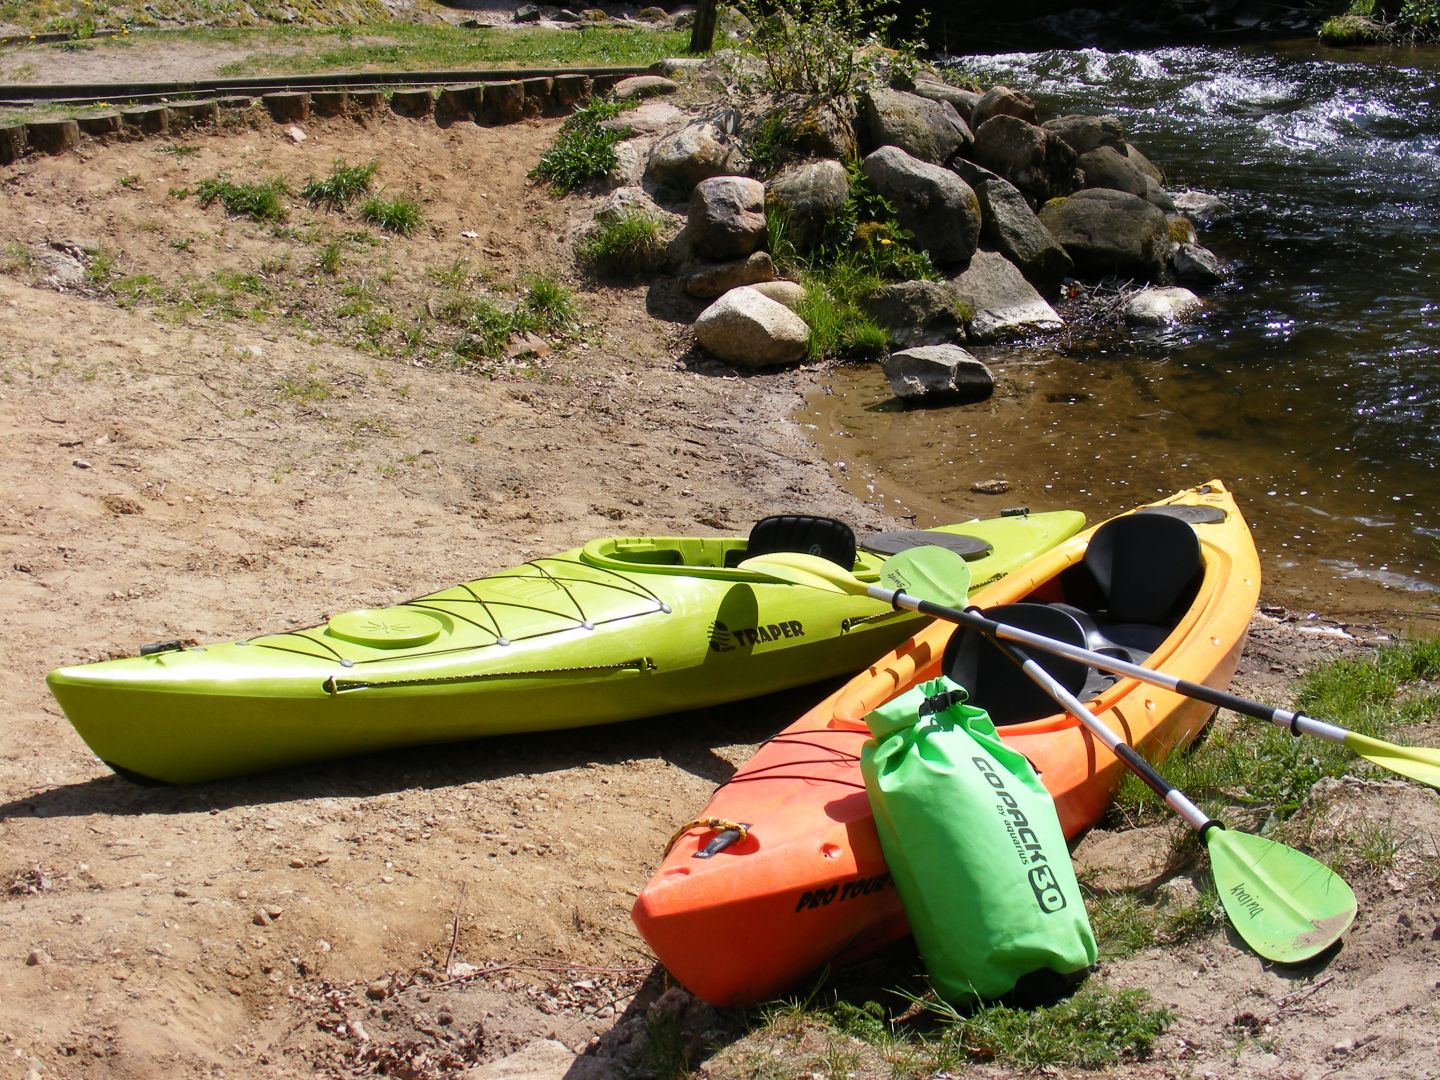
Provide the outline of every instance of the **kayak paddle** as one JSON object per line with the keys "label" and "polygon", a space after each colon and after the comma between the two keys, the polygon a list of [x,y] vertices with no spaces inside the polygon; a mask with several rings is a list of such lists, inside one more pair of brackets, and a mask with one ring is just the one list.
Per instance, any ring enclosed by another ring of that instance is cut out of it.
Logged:
{"label": "kayak paddle", "polygon": [[[996,642],[1155,792],[1200,835],[1211,858],[1212,872],[1222,904],[1238,934],[1261,956],[1278,962],[1295,963],[1314,957],[1338,940],[1351,923],[1357,910],[1353,892],[1337,873],[1303,853],[1254,834],[1235,832],[1212,820],[1036,663],[998,637]],[[744,560],[742,568],[777,580],[829,590],[867,595],[898,607],[974,626],[983,632],[998,625],[975,614],[917,599],[905,590],[943,581],[946,593],[964,597],[970,573],[963,561],[949,569],[942,560],[901,558],[927,549],[916,549],[891,558],[882,577],[891,589],[868,585],[832,562],[802,553],[777,553]]]}
{"label": "kayak paddle", "polygon": [[963,590],[957,595],[954,581],[968,581],[969,568],[963,559],[939,547],[921,547],[899,553],[886,563],[881,579],[895,589],[866,584],[832,562],[788,553],[762,556],[744,562],[747,568],[792,582],[875,598],[902,608],[970,626],[985,633],[1085,663],[1108,672],[1145,682],[1201,701],[1289,729],[1293,735],[1307,734],[1340,743],[1362,758],[1406,778],[1440,789],[1440,749],[1395,744],[1291,711],[1267,706],[1243,697],[989,619],[976,609],[966,611],[914,597],[916,592],[929,592],[952,604],[965,603]]}

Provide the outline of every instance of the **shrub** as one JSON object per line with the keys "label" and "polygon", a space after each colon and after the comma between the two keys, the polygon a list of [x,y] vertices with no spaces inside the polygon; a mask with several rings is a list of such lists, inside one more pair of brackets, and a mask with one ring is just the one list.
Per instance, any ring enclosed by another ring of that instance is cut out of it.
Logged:
{"label": "shrub", "polygon": [[606,175],[618,162],[613,146],[630,134],[629,128],[608,129],[601,126],[603,121],[613,118],[638,104],[632,100],[598,99],[572,113],[562,124],[555,143],[542,157],[530,174],[533,178],[549,180],[555,193],[566,193],[576,190],[592,180]]}
{"label": "shrub", "polygon": [[773,5],[760,0],[739,0],[736,6],[754,27],[750,42],[763,60],[765,88],[775,92],[797,92],[833,98],[847,97],[862,82],[869,79],[887,83],[896,78],[915,73],[921,46],[912,41],[890,42],[887,36],[896,16],[885,11],[895,0],[796,0],[786,5]]}
{"label": "shrub", "polygon": [[666,244],[661,221],[654,215],[641,210],[629,210],[600,222],[581,239],[577,247],[577,255],[584,268],[599,276],[628,277],[642,276],[658,267],[665,251]]}

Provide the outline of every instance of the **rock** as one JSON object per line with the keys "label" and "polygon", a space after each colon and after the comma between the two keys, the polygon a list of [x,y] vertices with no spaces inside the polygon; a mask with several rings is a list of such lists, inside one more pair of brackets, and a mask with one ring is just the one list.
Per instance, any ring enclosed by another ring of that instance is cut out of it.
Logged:
{"label": "rock", "polygon": [[960,346],[952,344],[938,344],[903,350],[891,354],[881,364],[894,395],[907,402],[946,403],[981,400],[993,392],[994,381],[989,369]]}
{"label": "rock", "polygon": [[1109,189],[1098,188],[1080,191],[1066,198],[1052,200],[1041,209],[1038,217],[1073,260],[1078,272],[1094,276],[1112,275],[1146,281],[1157,281],[1164,271],[1169,239],[1167,218],[1159,208],[1135,195]]}
{"label": "rock", "polygon": [[27,966],[45,966],[50,964],[54,961],[45,950],[41,948],[35,948],[28,953],[25,962]]}
{"label": "rock", "polygon": [[48,247],[32,249],[30,253],[37,268],[43,271],[45,282],[53,287],[62,288],[81,285],[87,280],[87,269],[82,260],[67,252]]}
{"label": "rock", "polygon": [[858,128],[862,153],[869,153],[886,146],[897,147],[922,162],[943,165],[973,141],[972,133],[953,105],[897,90],[875,89],[862,95]]}
{"label": "rock", "polygon": [[806,295],[806,288],[797,282],[785,280],[777,280],[765,282],[758,282],[750,285],[754,290],[794,311],[798,310]]}
{"label": "rock", "polygon": [[974,312],[968,327],[970,340],[977,342],[990,342],[1012,338],[1035,332],[1047,332],[1060,329],[1064,322],[1011,262],[999,253],[981,250],[976,252],[966,270],[949,282],[954,294],[970,305]]}
{"label": "rock", "polygon": [[1081,174],[1081,188],[1105,188],[1127,192],[1146,199],[1164,210],[1174,210],[1174,205],[1167,193],[1149,176],[1140,170],[1132,160],[1109,146],[1103,146],[1083,154],[1077,159],[1076,168]]}
{"label": "rock", "polygon": [[1192,220],[1204,223],[1221,220],[1230,216],[1231,211],[1228,205],[1219,197],[1206,193],[1192,190],[1188,190],[1171,194],[1176,210]]}
{"label": "rock", "polygon": [[651,101],[600,122],[600,128],[608,130],[627,130],[639,134],[650,134],[673,130],[685,121],[686,115],[683,110],[667,102]]}
{"label": "rock", "polygon": [[1124,148],[1125,156],[1143,173],[1148,176],[1158,184],[1163,186],[1164,178],[1161,170],[1152,163],[1132,144],[1126,143]]}
{"label": "rock", "polygon": [[911,91],[918,96],[938,101],[944,101],[949,103],[969,128],[973,131],[973,117],[976,105],[984,95],[974,91],[941,82],[917,78]]}
{"label": "rock", "polygon": [[808,101],[789,123],[796,154],[803,157],[835,159],[843,161],[853,160],[859,157],[858,140],[853,121],[847,113],[840,110],[832,101]]}
{"label": "rock", "polygon": [[740,287],[729,291],[703,311],[695,321],[694,329],[700,345],[718,358],[739,366],[753,369],[791,364],[804,359],[808,349],[809,327],[800,317],[783,305],[747,287]]}
{"label": "rock", "polygon": [[972,116],[973,125],[977,128],[993,117],[1003,115],[1015,117],[1031,125],[1036,124],[1037,116],[1035,104],[1029,96],[1002,85],[996,85],[981,96],[974,108]]}
{"label": "rock", "polygon": [[957,299],[953,291],[943,283],[925,281],[910,281],[891,284],[877,293],[862,299],[858,304],[864,313],[887,330],[889,345],[901,349],[952,342],[964,336],[964,326],[957,308]]}
{"label": "rock", "polygon": [[955,172],[917,159],[898,147],[885,146],[866,157],[862,163],[862,170],[876,191],[894,204],[898,224],[914,234],[916,244],[929,253],[937,265],[962,264],[969,260],[978,245],[981,221],[980,204],[974,191]]}
{"label": "rock", "polygon": [[554,1039],[540,1039],[528,1043],[505,1057],[476,1066],[465,1072],[465,1080],[557,1080],[562,1077],[576,1077],[576,1067],[587,1064],[562,1043]]}
{"label": "rock", "polygon": [[765,202],[766,188],[758,180],[737,176],[710,177],[697,184],[691,194],[687,226],[693,250],[704,258],[723,260],[746,256],[761,246],[766,236]]}
{"label": "rock", "polygon": [[704,61],[701,57],[673,57],[660,60],[651,65],[649,72],[671,78],[680,75],[692,74],[699,71],[703,67]]}
{"label": "rock", "polygon": [[1033,206],[1040,205],[1050,198],[1067,194],[1075,189],[1075,154],[1060,138],[1041,128],[1010,115],[997,115],[979,125],[975,133],[975,143],[969,155],[972,160],[1002,176],[1024,194]]}
{"label": "rock", "polygon": [[371,1000],[383,1000],[389,996],[391,991],[391,981],[387,977],[371,981],[366,988],[366,996]]}
{"label": "rock", "polygon": [[756,251],[744,259],[698,267],[686,275],[683,280],[684,291],[691,296],[703,299],[718,297],[735,288],[775,280],[775,271],[773,261],[767,252]]}
{"label": "rock", "polygon": [[837,160],[816,160],[785,169],[765,185],[765,200],[785,215],[788,223],[788,236],[798,252],[807,253],[822,240],[828,227],[843,211],[849,196],[849,176],[843,164]]}
{"label": "rock", "polygon": [[525,4],[516,8],[514,14],[514,21],[519,23],[534,22],[540,21],[541,17],[541,12],[539,6],[532,4]]}
{"label": "rock", "polygon": [[692,123],[659,140],[652,149],[645,167],[645,177],[654,184],[670,189],[682,198],[688,198],[695,185],[710,177],[741,174],[745,172],[746,159],[738,143],[717,124],[709,120]]}
{"label": "rock", "polygon": [[1056,296],[1062,281],[1073,273],[1073,262],[1063,248],[1042,224],[1021,193],[1005,179],[973,163],[958,161],[953,165],[976,193],[982,208],[981,242],[1003,254],[1045,296]]}
{"label": "rock", "polygon": [[671,79],[658,75],[640,75],[621,79],[612,90],[612,95],[617,99],[640,98],[674,94],[680,89],[679,84]]}
{"label": "rock", "polygon": [[1123,129],[1118,118],[1112,115],[1095,116],[1078,114],[1066,114],[1044,122],[1041,127],[1064,141],[1078,157],[1101,147],[1109,147],[1122,154],[1126,151]]}
{"label": "rock", "polygon": [[661,220],[678,224],[682,219],[663,208],[641,187],[633,185],[619,188],[607,195],[598,205],[593,214],[595,222],[610,223],[632,214],[646,214]]}
{"label": "rock", "polygon": [[971,492],[979,494],[990,494],[994,495],[1003,494],[1009,491],[1010,485],[1008,481],[1001,479],[988,479],[973,483],[970,488]]}
{"label": "rock", "polygon": [[1171,255],[1170,264],[1174,278],[1183,284],[1206,288],[1222,283],[1226,277],[1223,265],[1214,253],[1196,243],[1181,243]]}
{"label": "rock", "polygon": [[1203,302],[1190,290],[1180,287],[1146,288],[1131,298],[1125,309],[1126,320],[1132,324],[1150,326],[1163,326],[1180,321],[1203,307]]}

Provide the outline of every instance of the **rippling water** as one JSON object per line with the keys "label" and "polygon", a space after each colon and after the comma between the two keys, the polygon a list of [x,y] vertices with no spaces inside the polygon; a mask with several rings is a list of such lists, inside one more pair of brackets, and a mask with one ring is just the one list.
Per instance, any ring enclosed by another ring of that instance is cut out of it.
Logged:
{"label": "rippling water", "polygon": [[1262,546],[1267,596],[1290,607],[1336,613],[1395,610],[1433,616],[1440,606],[1440,54],[1434,51],[1336,52],[1306,44],[1235,49],[1173,48],[1117,53],[1088,49],[964,58],[959,65],[983,85],[1003,83],[1032,95],[1044,116],[1067,112],[1114,113],[1135,143],[1166,172],[1171,191],[1194,188],[1220,196],[1233,211],[1228,221],[1201,227],[1201,240],[1230,264],[1233,276],[1198,324],[1085,356],[974,348],[997,373],[1001,390],[990,403],[961,409],[900,411],[874,369],[842,373],[833,394],[812,401],[819,428],[843,432],[829,447],[856,482],[883,491],[924,523],[995,508],[967,492],[973,480],[1004,476],[1022,500],[1037,506],[1077,505],[1095,517],[1215,475],[1234,488]]}

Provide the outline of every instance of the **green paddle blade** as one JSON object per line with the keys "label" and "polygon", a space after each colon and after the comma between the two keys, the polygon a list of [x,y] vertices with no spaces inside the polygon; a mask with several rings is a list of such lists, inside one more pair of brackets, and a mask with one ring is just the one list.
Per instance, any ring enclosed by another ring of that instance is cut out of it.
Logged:
{"label": "green paddle blade", "polygon": [[1351,924],[1357,912],[1356,898],[1347,883],[1336,872],[1302,852],[1253,834],[1213,826],[1204,832],[1217,891],[1233,927],[1258,955],[1279,963],[1297,963],[1311,958],[1333,945]]}
{"label": "green paddle blade", "polygon": [[848,571],[826,558],[805,553],[789,552],[777,552],[747,558],[738,564],[738,569],[776,581],[807,586],[831,592],[867,595],[867,586]]}
{"label": "green paddle blade", "polygon": [[967,602],[971,573],[969,565],[961,555],[937,546],[922,546],[900,552],[885,563],[880,576],[881,583],[888,588],[901,590],[912,597],[951,607],[961,607]]}
{"label": "green paddle blade", "polygon": [[1344,745],[1356,754],[1395,773],[1428,785],[1440,790],[1440,749],[1398,745],[1354,732],[1347,732],[1344,738]]}

